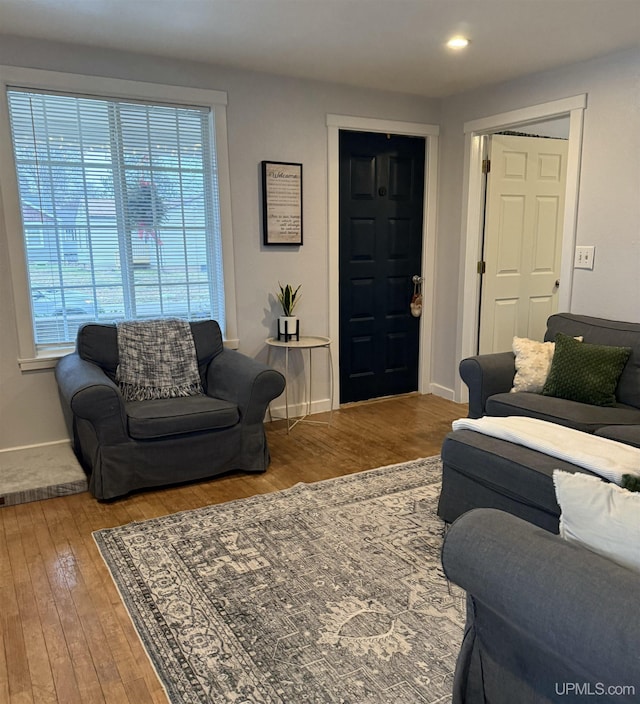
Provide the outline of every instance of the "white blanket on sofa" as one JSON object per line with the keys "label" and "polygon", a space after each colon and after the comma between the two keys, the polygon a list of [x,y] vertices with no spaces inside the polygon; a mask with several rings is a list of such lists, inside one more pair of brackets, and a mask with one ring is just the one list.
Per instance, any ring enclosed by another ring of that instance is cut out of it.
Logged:
{"label": "white blanket on sofa", "polygon": [[640,475],[640,449],[629,445],[549,422],[532,418],[515,416],[505,417],[490,417],[486,416],[478,419],[462,418],[453,422],[452,426],[454,430],[467,429],[519,444],[585,468],[619,485],[624,474]]}

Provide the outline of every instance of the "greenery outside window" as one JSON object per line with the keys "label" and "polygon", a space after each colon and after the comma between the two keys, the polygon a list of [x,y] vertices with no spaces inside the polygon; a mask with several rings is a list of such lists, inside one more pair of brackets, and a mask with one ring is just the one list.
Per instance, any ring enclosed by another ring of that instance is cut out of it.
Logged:
{"label": "greenery outside window", "polygon": [[20,227],[32,344],[35,355],[67,348],[74,342],[78,326],[88,321],[116,322],[125,319],[146,319],[170,316],[192,320],[215,318],[227,334],[221,191],[221,173],[217,143],[215,104],[197,105],[66,92],[5,84]]}

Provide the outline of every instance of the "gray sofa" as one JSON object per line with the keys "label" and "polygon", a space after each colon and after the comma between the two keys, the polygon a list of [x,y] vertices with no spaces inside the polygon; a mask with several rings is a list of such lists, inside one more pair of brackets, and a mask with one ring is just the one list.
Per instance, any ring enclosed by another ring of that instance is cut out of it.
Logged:
{"label": "gray sofa", "polygon": [[617,404],[611,407],[595,406],[539,394],[524,392],[510,393],[515,373],[514,354],[510,352],[475,356],[462,360],[459,367],[460,375],[469,390],[469,417],[523,415],[557,423],[588,432],[597,432],[613,439],[620,432],[625,436],[623,428],[631,425],[640,426],[640,324],[615,321],[566,313],[558,313],[548,319],[544,341],[553,341],[559,332],[572,336],[582,335],[586,343],[626,347],[631,347],[632,353],[620,378],[616,391]]}
{"label": "gray sofa", "polygon": [[[573,336],[582,335],[586,343],[630,347],[632,351],[620,378],[616,392],[617,404],[611,407],[596,406],[528,392],[510,393],[515,373],[514,355],[510,352],[475,356],[461,361],[459,373],[469,388],[469,416],[475,418],[483,416],[526,416],[556,423],[640,447],[640,324],[606,320],[592,317],[562,313],[549,317],[545,340],[554,340],[558,331]],[[481,507],[502,509],[553,532],[558,532],[559,511],[551,476],[554,468],[591,474],[588,470],[524,447],[468,430],[458,430],[447,434],[441,452],[443,466],[442,487],[438,509],[439,516],[449,524],[467,510]]]}
{"label": "gray sofa", "polygon": [[449,528],[443,545],[442,562],[447,577],[467,591],[467,620],[462,647],[458,657],[454,681],[453,704],[532,704],[597,702],[602,703],[631,704],[640,701],[640,614],[635,596],[640,591],[640,574],[506,513],[490,509],[478,509],[466,513]]}
{"label": "gray sofa", "polygon": [[115,381],[118,358],[116,325],[86,324],[78,330],[76,351],[60,359],[55,370],[63,411],[75,452],[89,476],[89,489],[97,499],[112,499],[135,490],[207,478],[232,470],[260,472],[267,468],[270,457],[264,429],[264,417],[269,402],[283,391],[285,382],[282,374],[253,359],[224,347],[220,328],[215,320],[191,322],[200,375],[205,394],[197,396],[146,401],[125,402]]}

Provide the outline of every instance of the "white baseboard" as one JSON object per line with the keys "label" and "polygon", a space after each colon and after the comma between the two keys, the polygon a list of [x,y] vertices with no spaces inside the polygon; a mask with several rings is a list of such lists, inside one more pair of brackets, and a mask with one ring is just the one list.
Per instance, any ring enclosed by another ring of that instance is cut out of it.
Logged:
{"label": "white baseboard", "polygon": [[[319,413],[331,411],[331,407],[330,398],[312,401],[310,411],[307,403],[293,403],[289,404],[289,419],[308,414],[312,415]],[[274,418],[286,418],[286,406],[279,398],[278,405],[271,404],[271,413]]]}
{"label": "white baseboard", "polygon": [[446,399],[455,402],[455,390],[432,382],[429,386],[430,392],[435,395]]}
{"label": "white baseboard", "polygon": [[24,450],[28,450],[64,444],[70,444],[70,438],[42,443],[38,443],[29,445],[17,446],[6,448],[0,449],[0,454],[3,453]]}

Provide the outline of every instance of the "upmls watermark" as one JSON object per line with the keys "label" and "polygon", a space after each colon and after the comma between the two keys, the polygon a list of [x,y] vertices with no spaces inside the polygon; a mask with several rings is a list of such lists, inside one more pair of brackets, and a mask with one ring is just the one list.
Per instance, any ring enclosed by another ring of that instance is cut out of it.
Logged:
{"label": "upmls watermark", "polygon": [[612,684],[606,685],[600,682],[555,682],[555,693],[559,696],[573,696],[577,695],[586,697],[591,696],[624,696],[626,697],[635,696],[636,692],[635,685]]}

